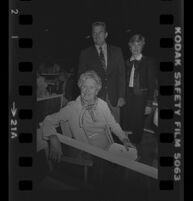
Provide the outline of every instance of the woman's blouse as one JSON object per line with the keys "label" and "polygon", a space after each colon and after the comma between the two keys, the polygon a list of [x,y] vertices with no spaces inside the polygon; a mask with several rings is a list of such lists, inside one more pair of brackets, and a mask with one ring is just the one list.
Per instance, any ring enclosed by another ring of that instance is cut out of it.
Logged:
{"label": "woman's blouse", "polygon": [[57,135],[56,128],[59,125],[60,121],[68,121],[73,134],[73,137],[78,140],[84,142],[91,144],[91,145],[99,147],[103,149],[107,149],[110,143],[108,135],[108,127],[121,141],[125,138],[127,138],[120,126],[115,120],[106,102],[99,98],[96,106],[92,112],[94,113],[94,118],[90,111],[83,106],[82,105],[80,95],[76,100],[68,103],[68,105],[63,108],[58,112],[53,114],[46,117],[43,123],[43,138],[47,140],[50,135]]}

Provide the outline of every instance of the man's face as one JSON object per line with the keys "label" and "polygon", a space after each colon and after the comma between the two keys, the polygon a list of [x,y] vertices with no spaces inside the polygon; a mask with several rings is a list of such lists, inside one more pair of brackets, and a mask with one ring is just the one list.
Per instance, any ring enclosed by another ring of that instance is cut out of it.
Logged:
{"label": "man's face", "polygon": [[143,43],[141,42],[135,42],[129,45],[130,46],[130,50],[132,54],[132,55],[136,56],[140,54],[142,51],[143,47]]}
{"label": "man's face", "polygon": [[95,80],[89,78],[85,80],[81,88],[81,97],[85,100],[89,102],[92,101],[94,101],[95,97],[96,99],[98,88],[97,90],[97,85],[95,81]]}
{"label": "man's face", "polygon": [[94,40],[95,45],[97,45],[102,46],[105,42],[106,37],[107,39],[108,34],[105,30],[104,27],[99,25],[100,26],[94,26],[92,32],[93,42]]}

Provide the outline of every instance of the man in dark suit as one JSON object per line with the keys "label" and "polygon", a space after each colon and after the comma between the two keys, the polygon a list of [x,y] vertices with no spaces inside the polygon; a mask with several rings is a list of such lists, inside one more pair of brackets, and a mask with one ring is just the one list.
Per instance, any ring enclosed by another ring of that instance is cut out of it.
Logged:
{"label": "man in dark suit", "polygon": [[108,35],[106,28],[105,22],[96,22],[92,24],[92,37],[94,42],[94,46],[92,46],[82,51],[80,55],[79,71],[79,75],[84,72],[89,70],[93,70],[101,77],[102,81],[102,88],[99,93],[99,97],[106,101],[107,101],[112,113],[117,121],[120,122],[120,109],[125,103],[124,96],[125,98],[125,66],[123,57],[121,49],[117,47],[109,45],[105,41]]}
{"label": "man in dark suit", "polygon": [[122,125],[124,130],[134,131],[131,137],[134,143],[138,144],[141,142],[144,126],[144,120],[147,115],[151,114],[152,110],[152,103],[154,98],[154,94],[156,85],[156,65],[153,59],[142,55],[142,51],[145,43],[145,38],[141,35],[137,34],[130,38],[129,44],[130,50],[132,54],[131,58],[126,62],[127,69],[126,72],[126,104],[123,108],[123,118]]}

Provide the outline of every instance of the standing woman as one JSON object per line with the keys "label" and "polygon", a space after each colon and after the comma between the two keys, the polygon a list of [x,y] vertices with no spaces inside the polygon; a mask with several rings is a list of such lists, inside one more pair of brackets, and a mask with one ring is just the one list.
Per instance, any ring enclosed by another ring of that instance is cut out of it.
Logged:
{"label": "standing woman", "polygon": [[145,56],[142,53],[145,43],[145,39],[141,34],[137,34],[132,36],[128,44],[132,55],[126,62],[126,104],[123,109],[123,130],[133,131],[133,136],[132,134],[131,139],[135,144],[140,144],[142,137],[144,126],[145,115],[151,114],[152,110],[152,104],[154,95],[156,79],[155,73],[156,71],[156,65],[153,59]]}

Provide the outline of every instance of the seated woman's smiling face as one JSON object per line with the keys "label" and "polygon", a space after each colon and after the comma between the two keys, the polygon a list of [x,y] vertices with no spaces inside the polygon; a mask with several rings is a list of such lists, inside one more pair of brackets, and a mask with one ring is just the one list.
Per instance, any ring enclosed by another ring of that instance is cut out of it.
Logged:
{"label": "seated woman's smiling face", "polygon": [[97,95],[98,91],[97,86],[97,84],[95,80],[91,78],[87,78],[89,79],[86,79],[82,85],[81,90],[81,97],[86,101],[90,103],[92,103],[95,99]]}

